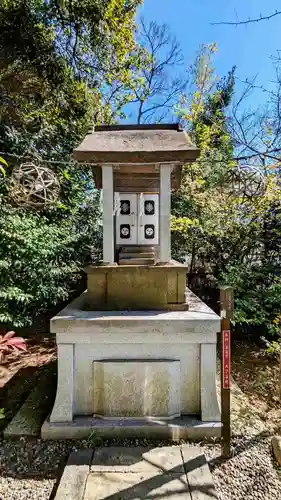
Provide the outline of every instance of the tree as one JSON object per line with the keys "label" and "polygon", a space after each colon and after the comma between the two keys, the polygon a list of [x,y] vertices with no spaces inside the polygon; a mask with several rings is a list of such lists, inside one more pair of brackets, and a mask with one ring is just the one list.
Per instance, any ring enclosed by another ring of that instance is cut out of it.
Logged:
{"label": "tree", "polygon": [[[184,122],[192,137],[200,149],[200,158],[195,164],[187,165],[184,170],[181,191],[175,194],[173,198],[173,239],[178,259],[189,253],[190,261],[190,272],[200,261],[204,262],[206,254],[215,253],[214,244],[206,245],[206,239],[211,237],[218,229],[216,222],[219,214],[223,215],[220,204],[222,200],[221,187],[225,176],[232,165],[233,143],[227,130],[225,110],[231,101],[234,83],[233,74],[235,70],[231,71],[226,79],[219,80],[215,74],[212,59],[217,49],[216,44],[202,47],[193,66],[193,76],[194,88],[191,96],[186,96],[179,109],[180,118]],[[213,261],[214,265],[218,264],[216,257]],[[181,245],[184,240],[187,246]]]}
{"label": "tree", "polygon": [[[139,0],[76,1],[44,0],[7,0],[0,5],[0,117],[0,148],[7,163],[0,173],[0,324],[7,326],[23,326],[32,322],[35,316],[67,298],[83,277],[83,266],[93,258],[98,258],[100,249],[99,204],[89,169],[77,166],[72,159],[72,150],[92,126],[94,114],[106,122],[115,118],[119,101],[123,99],[122,86],[127,86],[132,71],[138,63],[138,50],[134,35],[135,30],[134,17]],[[27,160],[45,164],[54,170],[60,181],[61,188],[59,201],[53,207],[37,212],[15,206],[10,197],[10,176],[13,166]],[[114,80],[120,85],[120,91],[107,103],[108,88]]]}
{"label": "tree", "polygon": [[[247,148],[244,155],[253,154],[257,157],[262,150],[254,152],[254,140],[257,130],[253,132],[252,141],[247,145],[238,142],[229,121],[229,111],[233,97],[234,75],[232,70],[226,79],[218,80],[215,75],[213,64],[214,46],[203,48],[196,61],[195,86],[192,96],[187,96],[185,106],[181,110],[191,133],[201,149],[201,155],[195,165],[187,166],[184,171],[182,190],[173,196],[173,208],[172,231],[174,256],[183,259],[187,256],[191,271],[200,268],[211,275],[214,283],[232,285],[235,291],[235,323],[242,332],[270,338],[281,334],[281,320],[280,311],[281,289],[280,243],[281,229],[281,192],[279,168],[275,163],[267,163],[264,169],[264,189],[257,193],[247,194],[233,189],[232,176],[241,159],[242,147]],[[264,129],[264,135],[258,138],[259,144],[272,148],[275,140],[277,145],[280,137],[278,118],[274,125],[275,104],[269,115],[263,114],[264,118],[263,125],[272,126],[274,135]],[[271,144],[267,142],[265,131]]]}
{"label": "tree", "polygon": [[159,25],[154,21],[147,23],[142,17],[137,35],[137,41],[142,49],[141,53],[143,58],[141,64],[136,72],[132,88],[133,94],[131,102],[133,103],[136,110],[136,117],[137,123],[159,122],[170,116],[176,104],[185,90],[188,80],[184,74],[184,61],[182,52],[179,44],[176,39],[171,33],[167,24]]}
{"label": "tree", "polygon": [[[119,102],[125,103],[122,89],[130,82],[132,72],[139,63],[139,56],[134,36],[135,25],[134,18],[136,7],[140,4],[139,0],[127,1],[108,0],[102,3],[97,0],[80,2],[54,0],[47,2],[43,0],[6,0],[0,8],[0,67],[2,78],[3,110],[7,119],[13,120],[12,132],[19,129],[19,120],[24,123],[18,135],[26,134],[30,131],[35,149],[42,150],[42,141],[49,137],[50,141],[65,142],[65,138],[78,126],[75,142],[87,131],[94,115],[105,122],[111,121],[120,109]],[[109,96],[113,82],[119,91]],[[38,132],[39,148],[33,139]],[[6,129],[11,125],[2,121],[2,127]],[[81,129],[81,120],[76,120],[77,115],[84,121]],[[50,150],[50,142],[45,149]],[[18,92],[24,88],[25,92]]]}
{"label": "tree", "polygon": [[[281,93],[280,62],[276,60],[276,86],[271,90],[255,85],[255,80],[252,81],[248,80],[244,82],[244,88],[241,94],[233,105],[228,118],[228,125],[236,145],[237,158],[243,161],[259,166],[262,170],[266,170],[268,166],[276,165],[279,163],[281,150],[281,133]],[[248,104],[248,98],[258,90],[268,95],[268,101],[264,107],[257,109],[251,108]]]}

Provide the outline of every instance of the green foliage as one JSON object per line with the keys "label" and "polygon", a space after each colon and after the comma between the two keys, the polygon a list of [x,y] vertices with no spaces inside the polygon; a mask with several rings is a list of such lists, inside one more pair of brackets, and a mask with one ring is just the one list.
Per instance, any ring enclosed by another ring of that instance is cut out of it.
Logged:
{"label": "green foliage", "polygon": [[99,200],[92,181],[90,170],[76,165],[71,158],[73,148],[78,144],[95,122],[109,121],[119,116],[123,105],[131,96],[122,90],[129,88],[133,70],[141,63],[142,57],[134,37],[134,19],[136,8],[141,2],[137,0],[63,0],[5,0],[0,7],[0,89],[2,98],[0,105],[0,150],[25,157],[38,163],[48,160],[63,161],[66,165],[48,164],[57,174],[61,184],[60,198],[56,206],[38,213],[12,206],[9,196],[9,183],[12,167],[22,162],[15,157],[4,156],[0,169],[0,323],[12,327],[30,324],[35,316],[58,303],[66,300],[81,278],[84,264],[100,257]]}
{"label": "green foliage", "polygon": [[195,66],[195,86],[192,96],[186,98],[184,106],[179,110],[189,129],[190,133],[200,148],[201,154],[198,162],[184,169],[181,191],[173,195],[172,206],[173,213],[172,230],[173,255],[181,260],[188,259],[191,272],[200,268],[214,277],[218,285],[233,285],[235,296],[235,325],[242,331],[262,336],[275,336],[281,334],[281,268],[280,264],[281,224],[281,194],[278,170],[271,169],[266,178],[267,185],[265,193],[258,197],[240,197],[232,194],[229,173],[235,164],[233,160],[234,150],[233,140],[227,126],[227,107],[232,99],[234,87],[234,68],[226,78],[219,81],[215,75],[212,60],[216,46],[202,48]]}
{"label": "green foliage", "polygon": [[14,208],[5,203],[0,206],[0,322],[8,326],[20,327],[31,323],[34,316],[67,299],[69,293],[81,279],[83,266],[92,259],[91,250],[93,246],[96,258],[100,248],[98,225],[98,207],[95,199],[89,199],[87,206],[78,208],[59,220],[53,219],[52,214],[44,215]]}
{"label": "green foliage", "polygon": [[280,207],[281,193],[278,178],[271,176],[267,181],[267,190],[257,201],[251,200],[239,206],[240,211],[246,212],[247,216],[243,224],[238,225],[236,232],[240,233],[236,248],[223,269],[218,274],[220,281],[234,286],[236,297],[236,311],[234,321],[247,331],[255,331],[261,335],[267,335],[275,337],[281,335],[281,311],[280,307],[281,295],[281,267],[280,263],[281,213]]}
{"label": "green foliage", "polygon": [[221,277],[222,281],[224,279],[234,287],[236,296],[235,305],[236,309],[234,318],[234,322],[244,326],[245,330],[251,331],[253,327],[258,327],[260,332],[267,332],[273,335],[281,333],[280,327],[281,325],[280,299],[281,295],[281,275],[275,275],[276,269],[272,267],[272,263],[268,262],[266,264],[258,263],[249,262],[245,263],[235,263],[227,268],[226,272]]}
{"label": "green foliage", "polygon": [[[11,327],[20,327],[31,323],[36,315],[67,299],[82,277],[84,264],[94,259],[99,259],[101,250],[99,201],[89,169],[76,165],[72,159],[72,151],[94,123],[111,123],[123,117],[127,104],[136,101],[137,95],[147,96],[145,75],[151,67],[152,55],[138,46],[135,37],[135,15],[139,0],[6,0],[0,5],[0,117],[0,150],[8,154],[0,158],[0,324]],[[260,198],[241,198],[230,193],[229,174],[235,164],[233,160],[235,143],[228,128],[227,113],[234,91],[234,67],[223,80],[216,76],[213,59],[217,51],[216,44],[201,47],[193,67],[193,89],[191,94],[183,97],[176,108],[181,120],[200,149],[200,159],[194,164],[184,166],[181,190],[172,196],[172,243],[174,256],[183,262],[188,257],[191,271],[202,268],[213,276],[217,283],[234,285],[236,301],[235,323],[246,332],[253,329],[262,335],[280,335],[281,269],[279,256],[281,241],[281,195],[278,166],[267,174],[267,190]],[[9,185],[12,168],[21,162],[16,155],[41,163],[52,160],[58,163],[47,164],[55,171],[61,184],[60,199],[56,205],[39,213],[13,206],[9,197]]]}
{"label": "green foliage", "polygon": [[[225,113],[226,107],[230,103],[234,86],[234,68],[226,79],[218,80],[214,74],[212,63],[212,57],[218,48],[214,45],[203,47],[199,54],[194,67],[194,78],[195,86],[193,94],[184,99],[185,106],[177,109],[190,134],[200,149],[200,157],[198,162],[184,167],[181,191],[173,195],[172,204],[173,215],[178,218],[186,217],[195,222],[185,227],[173,228],[173,242],[177,257],[183,260],[186,255],[191,256],[191,263],[195,265],[195,255],[198,262],[206,262],[206,255],[214,254],[217,263],[217,243],[224,246],[224,233],[223,229],[229,218],[227,212],[232,211],[232,205],[225,207],[225,196],[221,189],[227,174],[232,165],[233,146],[231,137],[227,129]],[[205,245],[207,240],[210,245]],[[182,246],[184,240],[186,245]]]}
{"label": "green foliage", "polygon": [[62,1],[58,0],[6,0],[0,7],[0,86],[2,98],[0,106],[1,121],[0,126],[0,143],[2,151],[25,152],[53,158],[64,158],[87,132],[93,121],[109,121],[118,117],[124,104],[131,99],[131,91],[125,92],[130,86],[134,69],[142,62],[142,57],[134,38],[134,19],[136,7],[142,2],[138,0],[107,0],[103,1],[97,0]]}
{"label": "green foliage", "polygon": [[[0,175],[1,173],[2,177],[5,177],[6,176],[6,172],[4,168],[0,165]],[[8,166],[6,161],[0,156],[0,163],[5,164],[3,165]]]}

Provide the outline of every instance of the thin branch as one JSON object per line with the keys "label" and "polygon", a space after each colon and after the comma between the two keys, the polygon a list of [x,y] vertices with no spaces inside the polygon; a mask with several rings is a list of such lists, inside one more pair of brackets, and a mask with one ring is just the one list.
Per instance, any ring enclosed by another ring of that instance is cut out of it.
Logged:
{"label": "thin branch", "polygon": [[187,81],[183,74],[173,78],[176,68],[183,68],[183,56],[179,44],[173,35],[171,35],[168,25],[158,25],[154,22],[146,23],[142,18],[140,22],[141,28],[139,35],[139,41],[141,46],[148,50],[150,57],[148,65],[142,69],[140,73],[144,80],[144,84],[139,85],[139,89],[135,90],[135,94],[139,102],[137,108],[137,122],[147,121],[147,116],[154,113],[155,119],[159,120],[159,112],[163,107],[163,112],[166,116],[168,106],[171,110],[174,106],[177,98],[186,87]]}
{"label": "thin branch", "polygon": [[275,149],[269,153],[267,152],[257,152],[249,155],[241,156],[242,155],[234,157],[233,160],[237,161],[248,160],[258,157],[262,157],[272,159],[270,160],[278,161],[280,164],[280,154],[277,156],[273,156],[273,154],[274,152],[279,153],[281,152],[281,148],[277,148]]}
{"label": "thin branch", "polygon": [[273,96],[273,97],[277,97],[277,94],[273,91],[268,89],[261,85],[256,85],[254,84],[250,81],[246,79],[247,80],[240,79],[239,77],[235,77],[235,80],[239,81],[239,82],[249,86],[250,85],[252,89],[256,89]]}
{"label": "thin branch", "polygon": [[247,25],[247,24],[259,22],[265,20],[270,20],[270,19],[279,15],[281,15],[281,11],[277,11],[277,9],[274,13],[266,16],[260,15],[260,17],[259,18],[255,18],[242,21],[233,22],[214,22],[210,24],[213,25],[229,25],[234,26],[243,25]]}

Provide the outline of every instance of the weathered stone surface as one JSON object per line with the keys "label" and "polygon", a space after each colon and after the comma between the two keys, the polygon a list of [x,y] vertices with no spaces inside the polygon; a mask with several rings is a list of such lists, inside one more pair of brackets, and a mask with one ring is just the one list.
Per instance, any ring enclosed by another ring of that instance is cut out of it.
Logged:
{"label": "weathered stone surface", "polygon": [[201,374],[201,417],[203,421],[220,421],[220,411],[217,394],[216,379],[216,344],[207,344],[201,343],[201,360],[200,364]]}
{"label": "weathered stone surface", "polygon": [[94,450],[90,449],[71,453],[65,468],[54,500],[83,500],[87,480],[89,472],[89,467],[92,459],[93,451]]}
{"label": "weathered stone surface", "polygon": [[105,447],[96,449],[93,459],[91,468],[91,472],[114,472],[147,473],[184,474],[185,471],[180,447],[176,446],[171,446],[151,449],[140,447],[135,448],[115,447]]}
{"label": "weathered stone surface", "polygon": [[146,265],[143,259],[137,264],[142,264],[142,266],[130,263],[127,265],[118,266],[114,265],[110,266],[91,266],[85,269],[88,279],[87,309],[97,309],[97,307],[114,310],[133,309],[138,310],[145,309],[149,310],[154,309],[163,309],[168,308],[168,304],[181,304],[185,302],[185,296],[187,267],[172,260],[168,265],[153,265],[153,260],[150,265]]}
{"label": "weathered stone surface", "polygon": [[[46,370],[40,377],[37,384],[31,392],[19,410],[4,431],[4,437],[28,436],[39,437],[43,421],[55,395],[55,388],[56,378],[53,373],[50,373],[50,370]],[[46,390],[50,383],[54,390]]]}
{"label": "weathered stone surface", "polygon": [[107,300],[107,272],[105,272],[103,267],[100,267],[93,276],[89,275],[87,284],[88,286],[88,290],[89,306],[91,305],[94,307],[99,306],[102,304],[106,304]]}
{"label": "weathered stone surface", "polygon": [[271,444],[272,442],[272,447],[275,458],[280,466],[281,466],[281,437],[279,436],[273,436],[272,439]]}
{"label": "weathered stone surface", "polygon": [[93,362],[94,371],[93,389],[94,399],[94,412],[96,416],[115,418],[148,417],[173,418],[180,415],[180,362],[173,360],[115,360],[110,359],[106,360]]}
{"label": "weathered stone surface", "polygon": [[[57,332],[59,380],[57,397],[51,419],[53,423],[71,422],[73,415],[83,416],[97,413],[94,394],[95,388],[93,373],[93,362],[99,362],[123,360],[123,372],[130,371],[130,364],[134,361],[139,362],[144,359],[143,368],[151,362],[165,360],[168,364],[176,360],[180,365],[180,381],[178,389],[180,393],[180,415],[189,415],[200,414],[203,421],[219,421],[220,415],[215,386],[216,366],[216,333],[220,328],[220,318],[216,315],[190,291],[186,291],[187,300],[190,305],[189,311],[87,311],[83,310],[84,294],[64,309],[51,323],[52,332]],[[130,409],[129,399],[126,411],[120,416],[141,417],[150,413],[142,410],[137,416],[135,409]],[[154,395],[149,404],[147,399],[147,405],[155,409],[155,402],[159,400],[158,383],[154,383],[154,390],[149,392]],[[163,416],[173,416],[175,405],[169,403],[174,399],[169,396],[166,400],[169,408]],[[126,393],[127,378],[123,376],[119,392]],[[177,370],[173,374],[174,381],[166,385],[175,388],[178,379]],[[139,380],[144,380],[145,368]],[[151,415],[160,415],[157,411]],[[116,417],[111,413],[110,417]],[[136,383],[132,386],[137,387]]]}
{"label": "weathered stone surface", "polygon": [[[125,400],[118,401],[122,394],[126,395],[130,389],[128,412],[124,417],[161,416],[158,411],[162,410],[162,417],[177,416],[180,412],[194,414],[199,413],[200,406],[199,371],[199,362],[200,350],[198,345],[187,345],[183,348],[179,343],[172,344],[152,344],[129,342],[124,335],[120,335],[120,342],[104,344],[78,344],[75,349],[76,382],[75,387],[75,414],[80,415],[90,415],[94,414],[114,416],[112,412],[113,406],[118,404],[120,412],[121,402],[124,409]],[[109,396],[111,382],[118,386],[115,394]],[[93,359],[100,368],[93,378]],[[102,398],[103,412],[101,411],[100,398],[102,394],[102,386],[108,394]],[[158,369],[164,376],[159,387],[159,375],[154,371]],[[154,387],[149,393],[145,384],[145,380]],[[133,378],[127,378],[132,371]],[[137,406],[140,412],[138,416],[136,413]],[[105,360],[110,360],[114,363],[110,366],[110,362]],[[157,360],[158,357],[166,361]],[[122,336],[124,340],[122,344],[121,340]],[[122,364],[118,360],[124,360]],[[120,378],[123,373],[122,381]]]}
{"label": "weathered stone surface", "polygon": [[100,165],[101,164],[133,164],[131,163],[144,164],[174,162],[179,162],[183,163],[194,160],[199,157],[199,150],[191,141],[187,133],[174,124],[154,125],[132,125],[104,126],[96,127],[95,132],[88,134],[81,143],[74,151],[74,157],[77,161]]}
{"label": "weathered stone surface", "polygon": [[211,473],[204,454],[197,448],[191,447],[187,445],[182,445],[181,447],[184,465],[191,495],[192,500],[216,500],[218,499]]}
{"label": "weathered stone surface", "polygon": [[167,500],[217,500],[217,496],[207,462],[200,448],[185,446],[169,446],[150,449],[141,447],[109,447],[97,448],[93,454],[91,449],[71,453],[54,500],[100,500],[104,499],[141,500],[151,498]]}
{"label": "weathered stone surface", "polygon": [[71,344],[57,344],[58,356],[58,373],[57,390],[55,402],[50,418],[50,422],[71,422],[73,417],[73,408],[74,386],[75,377],[74,366],[74,346]]}
{"label": "weathered stone surface", "polygon": [[114,473],[106,472],[101,474],[97,473],[91,473],[88,478],[84,500],[101,500],[109,498],[119,498],[123,500],[139,500],[147,498],[161,498],[164,500],[191,500],[188,486],[185,475],[162,475],[144,472],[140,474],[130,473]]}
{"label": "weathered stone surface", "polygon": [[[202,338],[204,342],[216,342],[216,334],[220,329],[220,318],[205,304],[189,290],[186,288],[186,301],[189,305],[189,310],[177,312],[161,311],[137,311],[133,310],[115,311],[108,311],[104,310],[94,311],[85,310],[84,306],[87,299],[87,293],[85,292],[71,303],[64,308],[60,313],[51,320],[51,333],[62,334],[61,342],[72,343],[63,335],[72,333],[84,335],[95,327],[95,337],[103,336],[110,329],[111,334],[116,334],[122,328],[123,334],[143,334],[144,330],[147,331],[160,333],[165,329],[168,335],[160,340],[167,342],[174,343],[174,338],[170,338],[170,334],[185,334],[185,337],[181,337],[181,340],[190,343],[200,343]],[[160,338],[154,339],[152,336],[152,341],[158,342]],[[199,336],[196,338],[192,337],[192,333]],[[83,337],[80,341],[84,342]]]}
{"label": "weathered stone surface", "polygon": [[221,423],[215,422],[204,423],[195,418],[185,417],[178,418],[167,422],[159,420],[153,421],[124,420],[120,419],[105,420],[101,419],[86,417],[74,417],[73,422],[57,423],[51,423],[47,418],[41,429],[41,437],[44,439],[82,439],[90,436],[109,438],[126,438],[137,437],[151,439],[169,439],[173,441],[178,441],[181,439],[189,439],[195,441],[199,441],[205,438],[216,437],[221,437]]}
{"label": "weathered stone surface", "polygon": [[185,281],[183,289],[182,294],[181,300],[179,300],[178,293],[178,273],[168,273],[167,277],[168,285],[168,300],[167,298],[168,303],[175,304],[179,302],[184,302],[184,294],[186,287],[186,274],[184,275]]}

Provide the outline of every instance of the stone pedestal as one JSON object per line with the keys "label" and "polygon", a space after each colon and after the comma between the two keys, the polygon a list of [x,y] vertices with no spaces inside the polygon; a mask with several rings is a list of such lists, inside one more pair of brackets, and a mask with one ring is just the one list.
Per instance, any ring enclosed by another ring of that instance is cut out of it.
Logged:
{"label": "stone pedestal", "polygon": [[[216,391],[216,335],[220,328],[220,318],[187,289],[185,298],[189,304],[189,311],[84,311],[85,293],[68,306],[51,321],[51,332],[56,333],[58,348],[58,384],[56,400],[49,422],[49,435],[54,436],[51,428],[55,429],[55,436],[59,437],[59,424],[74,426],[75,432],[75,418],[87,417],[89,427],[97,424],[97,419],[121,421],[129,420],[165,422],[175,418],[183,418],[187,415],[196,415],[202,422],[220,422],[220,414]],[[49,436],[45,426],[44,437]],[[62,437],[66,436],[62,429]]]}
{"label": "stone pedestal", "polygon": [[123,266],[112,265],[90,266],[85,270],[87,274],[88,288],[87,295],[85,301],[85,307],[90,310],[96,310],[101,308],[112,310],[124,310],[128,309],[137,310],[151,310],[155,309],[182,310],[188,309],[188,304],[185,299],[187,266],[173,261],[163,264],[159,263],[151,266],[121,265]]}

